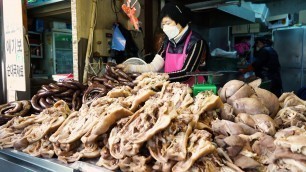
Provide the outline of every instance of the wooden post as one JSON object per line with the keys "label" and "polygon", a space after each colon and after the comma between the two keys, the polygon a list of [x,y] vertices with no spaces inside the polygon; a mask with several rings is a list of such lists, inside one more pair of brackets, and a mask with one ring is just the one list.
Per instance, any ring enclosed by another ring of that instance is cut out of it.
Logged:
{"label": "wooden post", "polygon": [[90,58],[92,52],[92,48],[93,34],[95,26],[96,16],[97,0],[92,0],[92,8],[91,19],[89,35],[88,40],[86,56],[85,63],[83,78],[83,83],[86,84],[87,84],[88,75]]}

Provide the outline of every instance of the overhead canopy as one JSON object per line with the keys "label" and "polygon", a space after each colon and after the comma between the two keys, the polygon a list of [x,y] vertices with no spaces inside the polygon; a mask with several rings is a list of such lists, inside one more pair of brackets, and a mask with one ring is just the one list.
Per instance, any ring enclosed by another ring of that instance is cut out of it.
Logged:
{"label": "overhead canopy", "polygon": [[188,4],[185,5],[191,9],[191,10],[195,12],[194,20],[193,22],[198,25],[201,25],[209,27],[216,27],[229,26],[243,24],[254,23],[255,21],[255,12],[249,9],[252,9],[246,5],[249,5],[240,1],[217,0],[207,0],[209,1],[196,2]]}
{"label": "overhead canopy", "polygon": [[28,1],[28,7],[27,5],[28,10],[28,14],[29,16],[40,17],[51,17],[49,16],[65,19],[71,20],[71,1],[61,0],[45,0],[43,1],[36,1],[32,3],[29,3]]}

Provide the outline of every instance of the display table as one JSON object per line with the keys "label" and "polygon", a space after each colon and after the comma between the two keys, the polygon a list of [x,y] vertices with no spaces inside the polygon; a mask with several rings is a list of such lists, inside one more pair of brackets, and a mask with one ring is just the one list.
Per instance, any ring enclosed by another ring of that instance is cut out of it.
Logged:
{"label": "display table", "polygon": [[110,170],[108,170],[102,167],[99,167],[93,164],[86,162],[78,161],[71,164],[66,164],[54,158],[50,159],[37,158],[25,153],[11,149],[2,149],[4,150],[0,150],[0,163],[1,171],[13,172],[28,171],[32,172],[33,171],[37,171],[42,172],[40,171],[49,172],[67,172],[88,171],[93,172],[97,171],[104,172],[110,172]]}

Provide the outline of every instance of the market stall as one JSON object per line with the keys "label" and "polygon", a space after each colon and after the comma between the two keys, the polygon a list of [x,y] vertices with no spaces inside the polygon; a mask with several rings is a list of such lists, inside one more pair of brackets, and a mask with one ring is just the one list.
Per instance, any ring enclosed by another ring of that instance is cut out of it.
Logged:
{"label": "market stall", "polygon": [[[171,171],[175,172],[194,171],[228,171],[265,171],[269,172],[280,171],[306,171],[306,101],[293,92],[284,92],[278,97],[271,90],[271,81],[254,76],[246,78],[242,71],[253,67],[244,63],[252,51],[250,45],[243,37],[235,46],[237,52],[222,50],[218,48],[211,53],[208,44],[189,24],[190,20],[180,20],[181,15],[190,12],[182,6],[170,4],[161,10],[161,25],[166,43],[159,42],[161,51],[148,63],[141,58],[124,56],[124,63],[113,63],[114,59],[108,57],[120,57],[109,52],[115,47],[123,52],[128,44],[111,47],[108,41],[120,40],[123,36],[124,31],[119,29],[124,26],[112,22],[118,19],[118,0],[104,1],[93,0],[89,2],[72,0],[71,6],[74,19],[73,27],[74,79],[70,77],[50,81],[40,80],[30,99],[11,101],[0,105],[0,165],[3,171],[139,171]],[[224,5],[215,9],[216,14],[228,13],[227,18],[234,18],[241,22],[254,20],[248,16],[237,17],[240,1],[232,4],[209,2],[203,3],[194,0],[190,6],[193,10],[198,11],[197,22],[204,14],[203,5]],[[136,13],[141,8],[138,1],[121,1],[122,14],[129,16],[123,20],[130,29],[139,33],[142,28]],[[111,10],[110,20],[98,16]],[[152,47],[153,43],[147,39],[145,44]],[[152,31],[147,24],[146,33]],[[209,27],[217,24],[209,21]],[[65,71],[65,61],[61,66]],[[72,70],[71,63],[66,67]],[[243,11],[247,5],[243,3]],[[233,6],[237,11],[231,11]],[[157,7],[151,7],[147,12]],[[115,31],[109,31],[111,26]],[[79,26],[85,23],[84,28]],[[34,14],[40,12],[33,10]],[[259,46],[257,41],[254,46]]]}

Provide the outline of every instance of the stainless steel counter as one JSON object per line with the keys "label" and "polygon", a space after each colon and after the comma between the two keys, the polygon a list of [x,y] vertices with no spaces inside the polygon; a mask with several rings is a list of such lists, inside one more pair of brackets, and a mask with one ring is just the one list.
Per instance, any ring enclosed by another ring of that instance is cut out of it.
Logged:
{"label": "stainless steel counter", "polygon": [[4,150],[0,150],[0,171],[11,172],[21,172],[19,171],[28,172],[67,172],[88,171],[93,172],[97,171],[104,172],[110,172],[110,170],[104,169],[106,168],[96,166],[92,164],[86,162],[80,161],[75,162],[71,164],[65,164],[54,158],[50,159],[37,158],[25,153],[11,149],[2,149]]}

